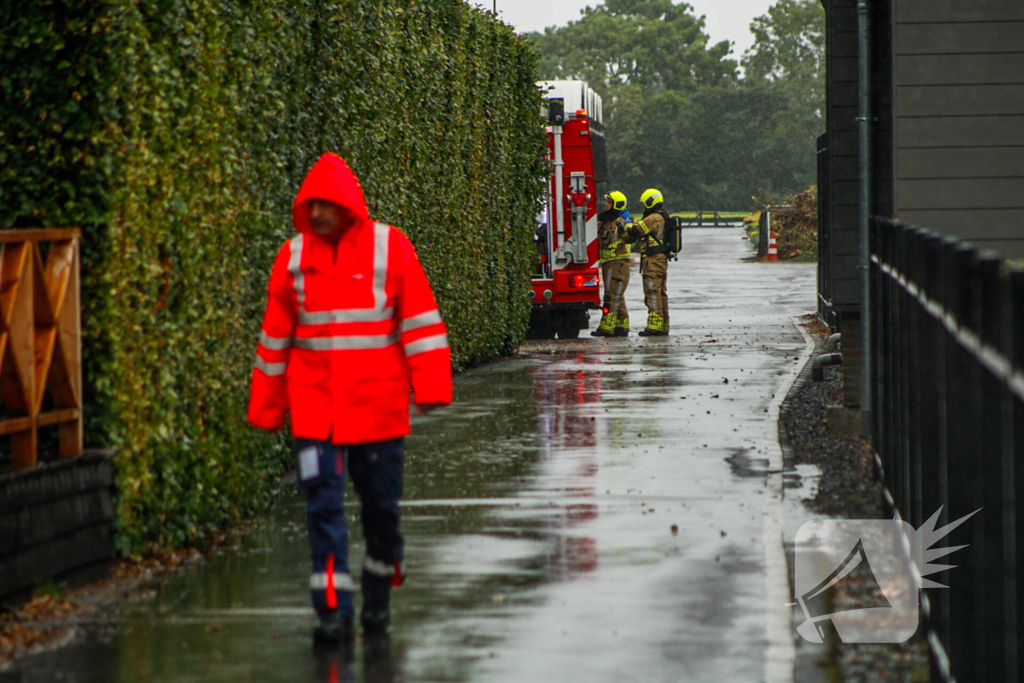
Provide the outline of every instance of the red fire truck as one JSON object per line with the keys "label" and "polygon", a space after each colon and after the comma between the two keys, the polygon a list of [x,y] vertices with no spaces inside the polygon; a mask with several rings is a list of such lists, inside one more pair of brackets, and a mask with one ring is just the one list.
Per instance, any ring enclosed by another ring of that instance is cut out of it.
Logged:
{"label": "red fire truck", "polygon": [[549,179],[545,212],[539,216],[535,240],[539,256],[537,266],[532,276],[531,302],[532,307],[528,338],[577,338],[580,330],[589,328],[589,310],[601,308],[601,301],[596,216],[599,211],[607,182],[607,158],[603,131],[601,98],[582,81],[547,81],[537,84],[547,91],[546,110],[549,156],[553,172]]}

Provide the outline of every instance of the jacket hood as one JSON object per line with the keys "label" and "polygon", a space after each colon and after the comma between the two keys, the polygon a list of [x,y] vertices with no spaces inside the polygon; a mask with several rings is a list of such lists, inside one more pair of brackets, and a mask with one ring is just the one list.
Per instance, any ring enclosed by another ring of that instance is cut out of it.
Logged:
{"label": "jacket hood", "polygon": [[609,210],[603,211],[597,215],[597,220],[604,222],[612,222],[620,217],[620,212],[616,210],[613,209]]}
{"label": "jacket hood", "polygon": [[355,216],[363,221],[368,220],[369,216],[362,189],[358,180],[345,161],[336,154],[329,152],[320,157],[305,177],[293,205],[293,223],[299,232],[305,234],[314,234],[309,218],[306,202],[311,199],[322,199],[338,204],[348,209]]}

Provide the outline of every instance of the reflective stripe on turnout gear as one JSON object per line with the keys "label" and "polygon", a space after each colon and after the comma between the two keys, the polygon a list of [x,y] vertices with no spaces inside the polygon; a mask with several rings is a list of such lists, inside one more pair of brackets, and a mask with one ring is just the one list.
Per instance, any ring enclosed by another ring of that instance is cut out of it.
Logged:
{"label": "reflective stripe on turnout gear", "polygon": [[300,310],[298,314],[298,322],[302,325],[317,325],[351,323],[362,323],[383,322],[392,318],[394,314],[393,308],[377,309],[340,309],[311,312]]}
{"label": "reflective stripe on turnout gear", "polygon": [[[396,571],[396,564],[390,563],[379,560],[368,555],[364,557],[363,570],[373,575],[384,577],[391,577],[395,575]],[[404,575],[404,568],[399,565],[398,570],[401,575]]]}
{"label": "reflective stripe on turnout gear", "polygon": [[449,346],[446,334],[440,334],[426,337],[407,344],[404,347],[406,357],[411,357],[426,352],[441,349],[449,348]]}
{"label": "reflective stripe on turnout gear", "polygon": [[443,322],[439,310],[435,309],[405,319],[401,323],[400,330],[403,333]]}
{"label": "reflective stripe on turnout gear", "polygon": [[304,242],[304,235],[300,233],[290,240],[290,256],[288,269],[293,278],[293,284],[300,311],[304,310],[305,296],[304,276],[301,269],[301,260]]}
{"label": "reflective stripe on turnout gear", "polygon": [[[334,572],[332,577],[335,590],[353,592],[356,586],[350,574]],[[316,572],[311,574],[309,586],[311,590],[326,590],[328,585],[328,576],[326,572]]]}
{"label": "reflective stripe on turnout gear", "polygon": [[374,226],[374,271],[373,280],[374,308],[381,311],[387,302],[386,289],[385,288],[388,270],[390,225],[378,222]]}
{"label": "reflective stripe on turnout gear", "polygon": [[656,331],[669,331],[668,323],[665,318],[657,313],[651,312],[648,316],[647,327],[649,330]]}
{"label": "reflective stripe on turnout gear", "polygon": [[653,277],[645,277],[644,279],[645,289],[650,298],[652,303],[651,307],[655,310],[659,309],[658,292],[655,286]]}
{"label": "reflective stripe on turnout gear", "polygon": [[353,350],[366,349],[379,349],[398,344],[399,338],[397,331],[388,334],[372,335],[340,335],[320,337],[299,337],[294,340],[294,346],[301,349],[319,351]]}
{"label": "reflective stripe on turnout gear", "polygon": [[[617,284],[615,297],[614,297],[613,301],[617,311],[620,307],[624,309],[623,300],[624,293],[623,292],[625,284],[622,280],[619,280]],[[620,316],[616,317],[616,326],[628,329],[629,325],[628,311],[625,316]]]}
{"label": "reflective stripe on turnout gear", "polygon": [[292,342],[292,337],[270,337],[265,331],[261,331],[260,343],[268,350],[284,350],[290,347]]}
{"label": "reflective stripe on turnout gear", "polygon": [[285,374],[287,363],[283,362],[277,363],[270,363],[257,356],[255,367],[268,376],[277,376]]}

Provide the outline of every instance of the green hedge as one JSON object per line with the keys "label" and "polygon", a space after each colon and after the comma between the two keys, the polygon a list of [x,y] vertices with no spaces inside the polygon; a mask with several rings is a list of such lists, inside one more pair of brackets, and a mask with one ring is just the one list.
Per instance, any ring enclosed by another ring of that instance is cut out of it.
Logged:
{"label": "green hedge", "polygon": [[459,0],[281,0],[66,0],[62,2],[16,0],[0,8],[0,227],[30,223],[83,226],[83,323],[88,445],[115,447],[119,491],[120,549],[125,553],[153,542],[172,545],[192,542],[263,505],[288,460],[283,439],[252,430],[243,422],[269,267],[278,248],[291,235],[290,204],[305,173],[320,154],[331,149],[346,158],[362,181],[373,216],[400,226],[415,243],[437,293],[458,368],[513,350],[525,332],[533,220],[545,166],[534,51],[509,28]]}

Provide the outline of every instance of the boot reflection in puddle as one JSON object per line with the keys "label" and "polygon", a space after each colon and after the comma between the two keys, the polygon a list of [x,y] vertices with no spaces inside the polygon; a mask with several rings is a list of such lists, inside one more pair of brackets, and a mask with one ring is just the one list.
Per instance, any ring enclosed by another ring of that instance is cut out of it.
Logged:
{"label": "boot reflection in puddle", "polygon": [[336,644],[332,646],[315,645],[314,650],[317,660],[317,683],[355,683],[356,679],[353,669],[353,655],[351,646],[340,646]]}
{"label": "boot reflection in puddle", "polygon": [[384,633],[365,634],[363,646],[363,661],[364,683],[396,683],[401,681],[401,676],[392,654],[389,634]]}

